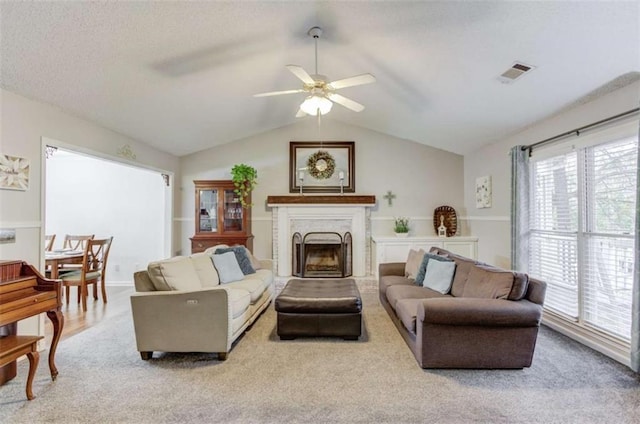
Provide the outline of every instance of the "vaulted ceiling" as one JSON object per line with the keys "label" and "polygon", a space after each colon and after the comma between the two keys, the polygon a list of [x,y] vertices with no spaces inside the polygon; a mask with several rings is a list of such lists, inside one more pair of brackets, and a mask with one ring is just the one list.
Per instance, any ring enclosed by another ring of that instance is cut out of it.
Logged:
{"label": "vaulted ceiling", "polygon": [[[299,88],[302,84],[284,66],[296,63],[312,73],[314,69],[314,41],[306,34],[310,27],[319,26],[325,31],[318,43],[318,71],[333,80],[369,72],[376,76],[377,83],[342,89],[339,93],[367,106],[360,114],[335,105],[324,121],[336,120],[462,154],[511,134],[575,103],[588,94],[614,81],[636,78],[640,69],[640,7],[638,2],[495,2],[322,2],[316,1],[264,2],[25,2],[1,1],[0,6],[1,85],[4,89],[47,103],[175,155],[188,154],[296,122],[295,115],[304,93],[254,99],[254,93]],[[518,60],[536,68],[511,84],[502,84],[498,77]]]}

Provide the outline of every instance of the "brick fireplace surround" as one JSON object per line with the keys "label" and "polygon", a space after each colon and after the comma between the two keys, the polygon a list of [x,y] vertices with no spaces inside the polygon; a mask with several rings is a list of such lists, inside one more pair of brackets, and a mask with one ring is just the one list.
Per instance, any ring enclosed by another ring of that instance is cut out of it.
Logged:
{"label": "brick fireplace surround", "polygon": [[342,235],[349,231],[353,238],[353,245],[352,264],[354,277],[362,277],[369,274],[371,265],[371,233],[370,208],[375,206],[375,196],[371,195],[292,195],[288,196],[267,196],[267,206],[272,208],[273,254],[275,265],[275,272],[277,276],[283,277],[292,276],[292,234],[298,232],[302,234],[313,231],[336,232]]}

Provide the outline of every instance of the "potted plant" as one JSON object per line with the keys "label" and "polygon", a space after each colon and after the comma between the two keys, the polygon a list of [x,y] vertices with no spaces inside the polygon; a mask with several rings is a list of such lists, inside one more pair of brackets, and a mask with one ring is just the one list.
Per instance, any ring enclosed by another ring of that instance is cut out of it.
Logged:
{"label": "potted plant", "polygon": [[397,237],[405,237],[408,235],[409,229],[409,218],[403,217],[397,217],[399,218],[395,218],[394,227],[394,231]]}
{"label": "potted plant", "polygon": [[231,170],[232,180],[235,187],[234,191],[239,197],[241,204],[245,208],[252,205],[247,203],[248,196],[257,184],[257,173],[256,169],[249,165],[243,164],[235,164]]}

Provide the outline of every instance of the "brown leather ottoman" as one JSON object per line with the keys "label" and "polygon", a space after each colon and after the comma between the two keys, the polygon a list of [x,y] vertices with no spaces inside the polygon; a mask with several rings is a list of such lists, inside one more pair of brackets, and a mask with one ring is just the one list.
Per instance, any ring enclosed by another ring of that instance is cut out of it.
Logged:
{"label": "brown leather ottoman", "polygon": [[275,300],[275,309],[277,313],[277,333],[280,338],[287,340],[299,337],[342,337],[348,340],[357,340],[361,333],[362,303],[359,291],[353,279],[320,280],[306,279],[291,279]]}

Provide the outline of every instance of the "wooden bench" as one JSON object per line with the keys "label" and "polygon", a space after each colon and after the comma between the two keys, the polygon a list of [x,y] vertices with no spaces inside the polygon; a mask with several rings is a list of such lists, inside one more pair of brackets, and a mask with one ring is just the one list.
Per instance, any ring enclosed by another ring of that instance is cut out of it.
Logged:
{"label": "wooden bench", "polygon": [[16,360],[23,355],[27,355],[29,362],[29,371],[26,386],[26,391],[27,399],[31,400],[35,398],[32,392],[32,384],[35,373],[38,366],[39,358],[39,354],[37,350],[37,342],[44,337],[40,336],[28,336],[10,335],[8,336],[0,337],[0,367],[10,363]]}

